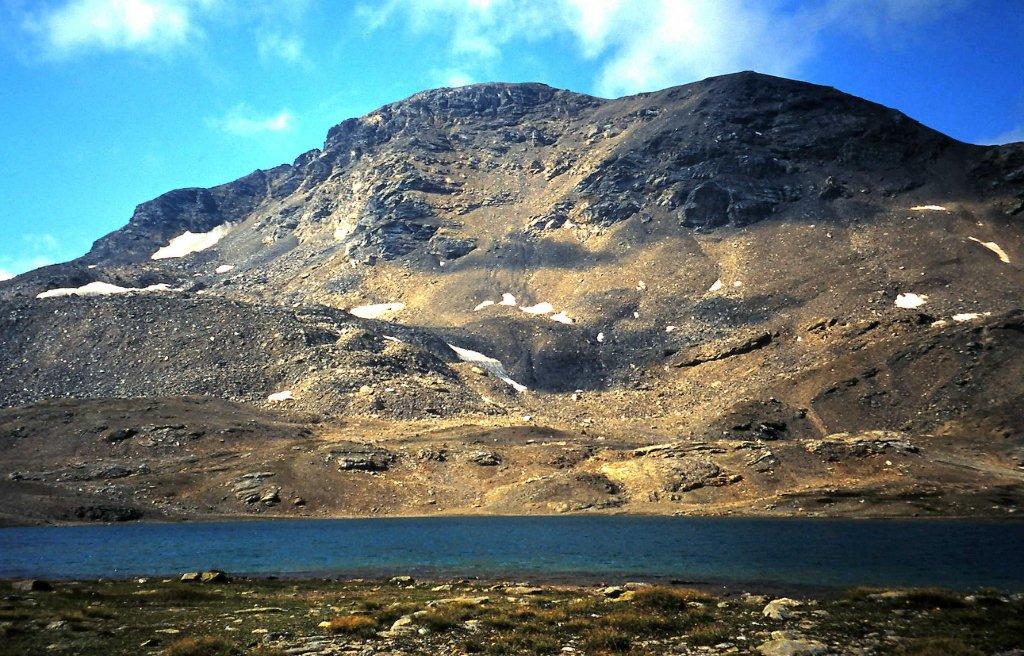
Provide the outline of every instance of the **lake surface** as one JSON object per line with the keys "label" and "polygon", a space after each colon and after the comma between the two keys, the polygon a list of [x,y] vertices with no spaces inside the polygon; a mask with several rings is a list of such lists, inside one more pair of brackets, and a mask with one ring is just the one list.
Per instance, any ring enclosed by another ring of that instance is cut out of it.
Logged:
{"label": "lake surface", "polygon": [[176,574],[186,571],[216,568],[244,575],[384,575],[405,574],[531,578],[535,579],[648,577],[678,579],[693,582],[834,586],[871,585],[938,585],[956,588],[990,586],[1024,591],[1024,523],[945,521],[749,519],[614,516],[573,516],[565,517],[461,517],[325,520],[236,521],[211,523],[97,525],[58,527],[0,528],[0,577],[94,578]]}

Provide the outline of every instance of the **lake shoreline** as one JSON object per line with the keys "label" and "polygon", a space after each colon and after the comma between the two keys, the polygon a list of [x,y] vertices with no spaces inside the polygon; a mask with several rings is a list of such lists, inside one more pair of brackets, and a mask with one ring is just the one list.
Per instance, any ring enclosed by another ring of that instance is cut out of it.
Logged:
{"label": "lake shoreline", "polygon": [[[1023,646],[1024,595],[991,590],[969,593],[930,589],[858,588],[814,596],[810,591],[761,589],[720,591],[666,583],[535,584],[508,580],[420,579],[406,575],[374,580],[289,580],[210,577],[206,583],[172,578],[20,584],[0,599],[0,639],[12,654],[53,652],[92,656],[116,653],[293,656],[428,654],[524,654],[735,655],[834,654],[838,655],[895,654],[902,656],[998,654]],[[0,580],[0,589],[13,587]]]}
{"label": "lake shoreline", "polygon": [[543,518],[566,517],[622,517],[739,520],[769,520],[773,521],[808,520],[827,522],[835,521],[924,522],[934,521],[953,522],[984,522],[1014,524],[1024,523],[1024,514],[924,514],[906,515],[884,514],[835,515],[732,513],[677,514],[650,512],[621,512],[597,511],[554,513],[474,513],[392,514],[376,516],[356,515],[309,516],[228,514],[218,515],[200,515],[192,517],[167,517],[122,521],[82,521],[78,520],[54,521],[13,520],[0,518],[0,529],[31,527],[60,527],[134,525],[209,524],[227,522],[288,522],[299,523],[317,521],[401,520],[460,518]]}

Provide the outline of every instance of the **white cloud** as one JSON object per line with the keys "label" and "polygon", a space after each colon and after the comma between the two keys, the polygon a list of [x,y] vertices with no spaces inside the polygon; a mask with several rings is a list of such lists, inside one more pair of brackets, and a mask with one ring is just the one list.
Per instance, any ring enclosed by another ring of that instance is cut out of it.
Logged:
{"label": "white cloud", "polygon": [[289,64],[302,64],[307,62],[304,53],[304,44],[301,38],[295,35],[286,36],[278,33],[266,33],[257,35],[257,47],[260,58],[265,61],[280,60]]}
{"label": "white cloud", "polygon": [[993,137],[985,138],[978,140],[977,143],[985,145],[1000,145],[1018,142],[1024,142],[1024,125],[1020,125],[1005,132],[998,134]]}
{"label": "white cloud", "polygon": [[448,39],[451,58],[465,71],[490,64],[521,41],[564,36],[580,56],[597,60],[599,71],[594,82],[595,91],[607,96],[661,88],[713,75],[748,69],[783,75],[794,75],[815,55],[826,30],[840,30],[871,38],[897,33],[902,39],[916,26],[952,10],[966,6],[962,0],[877,0],[867,3],[856,0],[828,0],[800,5],[780,0],[392,0],[358,10],[371,30],[401,20],[415,33],[443,33]]}
{"label": "white cloud", "polygon": [[211,127],[236,136],[251,136],[261,134],[288,131],[294,126],[295,118],[291,111],[286,108],[271,116],[259,116],[251,108],[244,104],[236,106],[221,118],[209,119],[208,123]]}
{"label": "white cloud", "polygon": [[90,50],[111,51],[132,51],[137,50],[153,52],[167,51],[184,44],[199,32],[194,23],[196,10],[213,7],[213,0],[70,0],[61,5],[49,8],[26,18],[25,27],[42,38],[46,53],[53,57],[62,58]]}
{"label": "white cloud", "polygon": [[8,280],[14,277],[15,274],[3,269],[0,269],[0,281]]}
{"label": "white cloud", "polygon": [[444,69],[436,69],[432,71],[432,76],[436,84],[440,86],[453,87],[459,87],[468,85],[474,83],[474,76],[468,72],[458,68],[446,68]]}

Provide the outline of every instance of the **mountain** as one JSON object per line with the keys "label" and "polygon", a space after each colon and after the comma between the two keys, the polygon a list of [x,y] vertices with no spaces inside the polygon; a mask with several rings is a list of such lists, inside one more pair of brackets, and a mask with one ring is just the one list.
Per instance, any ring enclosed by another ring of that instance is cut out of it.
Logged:
{"label": "mountain", "polygon": [[[0,283],[0,470],[6,468],[14,519],[255,513],[314,515],[608,510],[697,513],[1006,514],[1024,497],[1024,274],[1024,143],[987,148],[958,142],[895,111],[826,87],[746,72],[611,101],[534,84],[485,84],[427,91],[332,127],[323,146],[288,163],[211,189],[181,189],[139,205],[126,226],[98,240],[87,255]],[[70,496],[59,510],[32,510],[33,488]],[[210,437],[247,424],[291,427],[273,438],[261,427],[236,440]],[[248,481],[274,502],[222,493]],[[74,472],[128,471],[114,479]]]}

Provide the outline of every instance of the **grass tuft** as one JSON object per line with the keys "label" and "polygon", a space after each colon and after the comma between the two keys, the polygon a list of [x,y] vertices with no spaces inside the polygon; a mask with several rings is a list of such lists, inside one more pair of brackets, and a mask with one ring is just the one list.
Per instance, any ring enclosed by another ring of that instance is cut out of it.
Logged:
{"label": "grass tuft", "polygon": [[911,640],[899,646],[893,656],[984,656],[983,652],[955,638],[937,637],[935,638],[924,638]]}
{"label": "grass tuft", "polygon": [[612,653],[614,654],[628,652],[632,645],[632,640],[631,636],[615,629],[605,628],[600,628],[589,631],[584,638],[584,646],[587,653]]}
{"label": "grass tuft", "polygon": [[690,602],[708,603],[716,601],[715,597],[707,593],[698,590],[687,588],[678,588],[666,586],[652,586],[637,590],[633,598],[633,603],[642,608],[660,611],[674,611],[688,609]]}
{"label": "grass tuft", "polygon": [[233,644],[223,638],[211,636],[204,636],[200,637],[180,639],[168,645],[164,651],[164,656],[234,656],[238,653]]}
{"label": "grass tuft", "polygon": [[378,625],[375,619],[366,615],[347,615],[333,618],[329,621],[328,632],[336,634],[367,636],[373,635]]}

